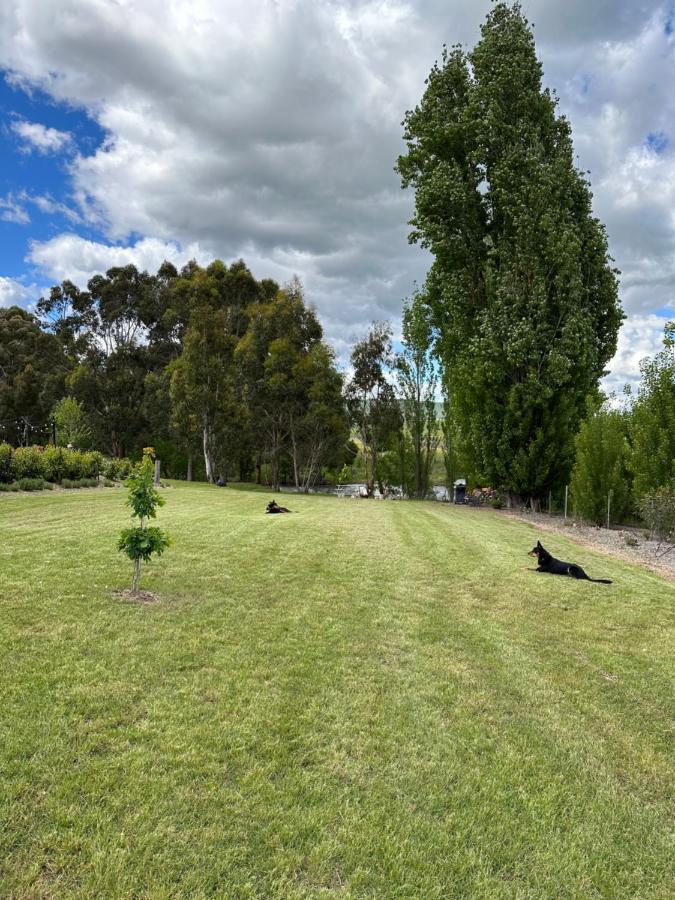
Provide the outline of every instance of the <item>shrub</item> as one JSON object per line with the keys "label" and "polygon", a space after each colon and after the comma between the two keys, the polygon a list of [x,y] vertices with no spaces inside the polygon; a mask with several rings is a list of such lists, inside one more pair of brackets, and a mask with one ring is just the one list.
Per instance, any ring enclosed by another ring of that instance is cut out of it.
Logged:
{"label": "shrub", "polygon": [[18,489],[22,491],[39,491],[44,489],[48,484],[41,478],[34,478],[26,477],[20,479],[17,481]]}
{"label": "shrub", "polygon": [[650,530],[651,536],[657,538],[660,542],[675,543],[675,488],[664,486],[653,492],[643,495],[638,504],[638,509],[641,517]]}
{"label": "shrub", "polygon": [[114,458],[105,459],[101,458],[101,466],[100,470],[104,477],[110,480],[115,481],[125,480],[131,473],[133,467],[131,461],[125,458],[116,459]]}
{"label": "shrub", "polygon": [[78,480],[82,477],[83,471],[83,455],[81,451],[74,450],[70,449],[65,451],[64,460],[63,480]]}
{"label": "shrub", "polygon": [[490,500],[490,506],[494,509],[498,510],[503,508],[503,501],[499,496]]}
{"label": "shrub", "polygon": [[64,478],[62,481],[62,487],[65,489],[75,489],[97,487],[98,485],[98,480],[94,478],[88,478],[72,479]]}
{"label": "shrub", "polygon": [[8,443],[2,443],[0,446],[0,483],[7,483],[12,481],[12,457],[13,453],[12,448]]}
{"label": "shrub", "polygon": [[0,482],[0,492],[17,492],[20,490],[18,484],[15,482],[8,483]]}
{"label": "shrub", "polygon": [[626,434],[626,415],[605,405],[597,409],[590,403],[588,416],[582,424],[576,439],[576,459],[571,479],[571,491],[576,510],[585,519],[600,525],[607,524],[608,496],[611,490],[611,519],[615,522],[624,521],[631,508],[631,480],[628,470],[630,450]]}
{"label": "shrub", "polygon": [[43,476],[42,451],[36,447],[21,447],[14,450],[12,457],[12,472],[13,476],[16,480],[42,478]]}
{"label": "shrub", "polygon": [[103,455],[97,451],[82,452],[80,461],[81,467],[80,478],[97,479],[103,467]]}
{"label": "shrub", "polygon": [[70,451],[65,450],[60,447],[47,447],[42,454],[42,474],[45,479],[51,482],[59,483],[62,479],[67,466],[67,456]]}

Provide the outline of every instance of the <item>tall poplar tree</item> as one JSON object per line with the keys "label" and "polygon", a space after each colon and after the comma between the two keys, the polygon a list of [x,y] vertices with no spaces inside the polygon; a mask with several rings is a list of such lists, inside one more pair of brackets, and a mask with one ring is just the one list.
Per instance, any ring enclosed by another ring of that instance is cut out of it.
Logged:
{"label": "tall poplar tree", "polygon": [[404,137],[409,148],[396,164],[404,186],[415,188],[416,208],[410,240],[430,249],[435,258],[426,287],[454,416],[476,478],[534,502],[561,484],[568,475],[573,459],[574,440],[587,402],[614,351],[623,314],[618,301],[617,274],[611,264],[604,227],[592,214],[590,187],[586,175],[575,167],[570,123],[556,111],[557,98],[542,86],[542,67],[536,56],[533,33],[518,4],[497,3],[484,23],[480,41],[468,55],[459,47],[443,51],[441,63],[433,65],[420,106],[406,114]]}

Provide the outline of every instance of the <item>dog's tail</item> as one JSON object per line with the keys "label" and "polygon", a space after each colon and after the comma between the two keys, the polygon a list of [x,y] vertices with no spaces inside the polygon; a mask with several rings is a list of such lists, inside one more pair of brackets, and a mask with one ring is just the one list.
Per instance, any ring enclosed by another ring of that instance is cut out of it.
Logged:
{"label": "dog's tail", "polygon": [[589,581],[597,583],[608,584],[612,584],[613,582],[612,581],[608,579],[604,579],[588,578]]}

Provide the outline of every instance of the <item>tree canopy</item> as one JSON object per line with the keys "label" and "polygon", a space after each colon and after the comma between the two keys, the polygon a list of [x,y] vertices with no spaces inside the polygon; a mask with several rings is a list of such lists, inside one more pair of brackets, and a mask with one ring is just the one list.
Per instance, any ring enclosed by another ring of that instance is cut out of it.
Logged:
{"label": "tree canopy", "polygon": [[425,291],[432,317],[454,417],[466,455],[478,479],[517,494],[539,499],[566,479],[573,459],[574,440],[587,402],[614,351],[622,316],[617,294],[617,274],[611,265],[604,226],[593,216],[588,176],[575,167],[570,123],[556,111],[557,98],[542,86],[542,67],[536,56],[533,33],[518,4],[497,3],[484,22],[479,43],[468,55],[461,47],[443,50],[441,62],[433,65],[421,103],[404,118],[406,149],[397,166],[404,187],[414,187],[416,205],[410,240],[429,248],[434,256]]}

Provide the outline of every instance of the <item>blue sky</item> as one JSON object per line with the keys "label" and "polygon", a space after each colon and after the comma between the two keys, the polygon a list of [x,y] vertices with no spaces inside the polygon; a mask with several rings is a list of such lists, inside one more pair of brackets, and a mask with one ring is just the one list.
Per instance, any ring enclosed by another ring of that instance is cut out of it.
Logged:
{"label": "blue sky", "polygon": [[[48,286],[68,277],[82,286],[94,272],[129,262],[154,271],[165,257],[175,261],[244,258],[256,275],[286,281],[297,272],[317,307],[329,338],[342,358],[374,318],[400,323],[401,302],[424,277],[430,258],[406,240],[413,197],[402,191],[392,166],[402,147],[400,118],[420,98],[426,76],[443,43],[475,43],[490,0],[276,0],[184,0],[3,0],[0,11],[0,304],[31,305]],[[622,274],[621,295],[628,317],[606,387],[616,390],[638,376],[639,360],[660,347],[664,319],[675,314],[675,8],[670,0],[596,0],[524,0],[524,10],[533,23],[546,83],[557,91],[562,111],[570,118],[580,167],[591,170],[595,212],[607,226],[611,251]]]}
{"label": "blue sky", "polygon": [[[41,90],[13,85],[4,72],[0,84],[0,198],[5,205],[0,211],[0,275],[17,280],[25,284],[42,283],[45,275],[27,260],[30,241],[46,241],[67,230],[76,230],[78,234],[97,240],[105,239],[100,230],[87,224],[80,214],[73,198],[69,167],[75,154],[92,155],[103,142],[106,133],[87,112],[62,102],[56,102]],[[23,123],[36,123],[70,136],[70,141],[62,150],[45,152],[20,135],[16,129]]]}

